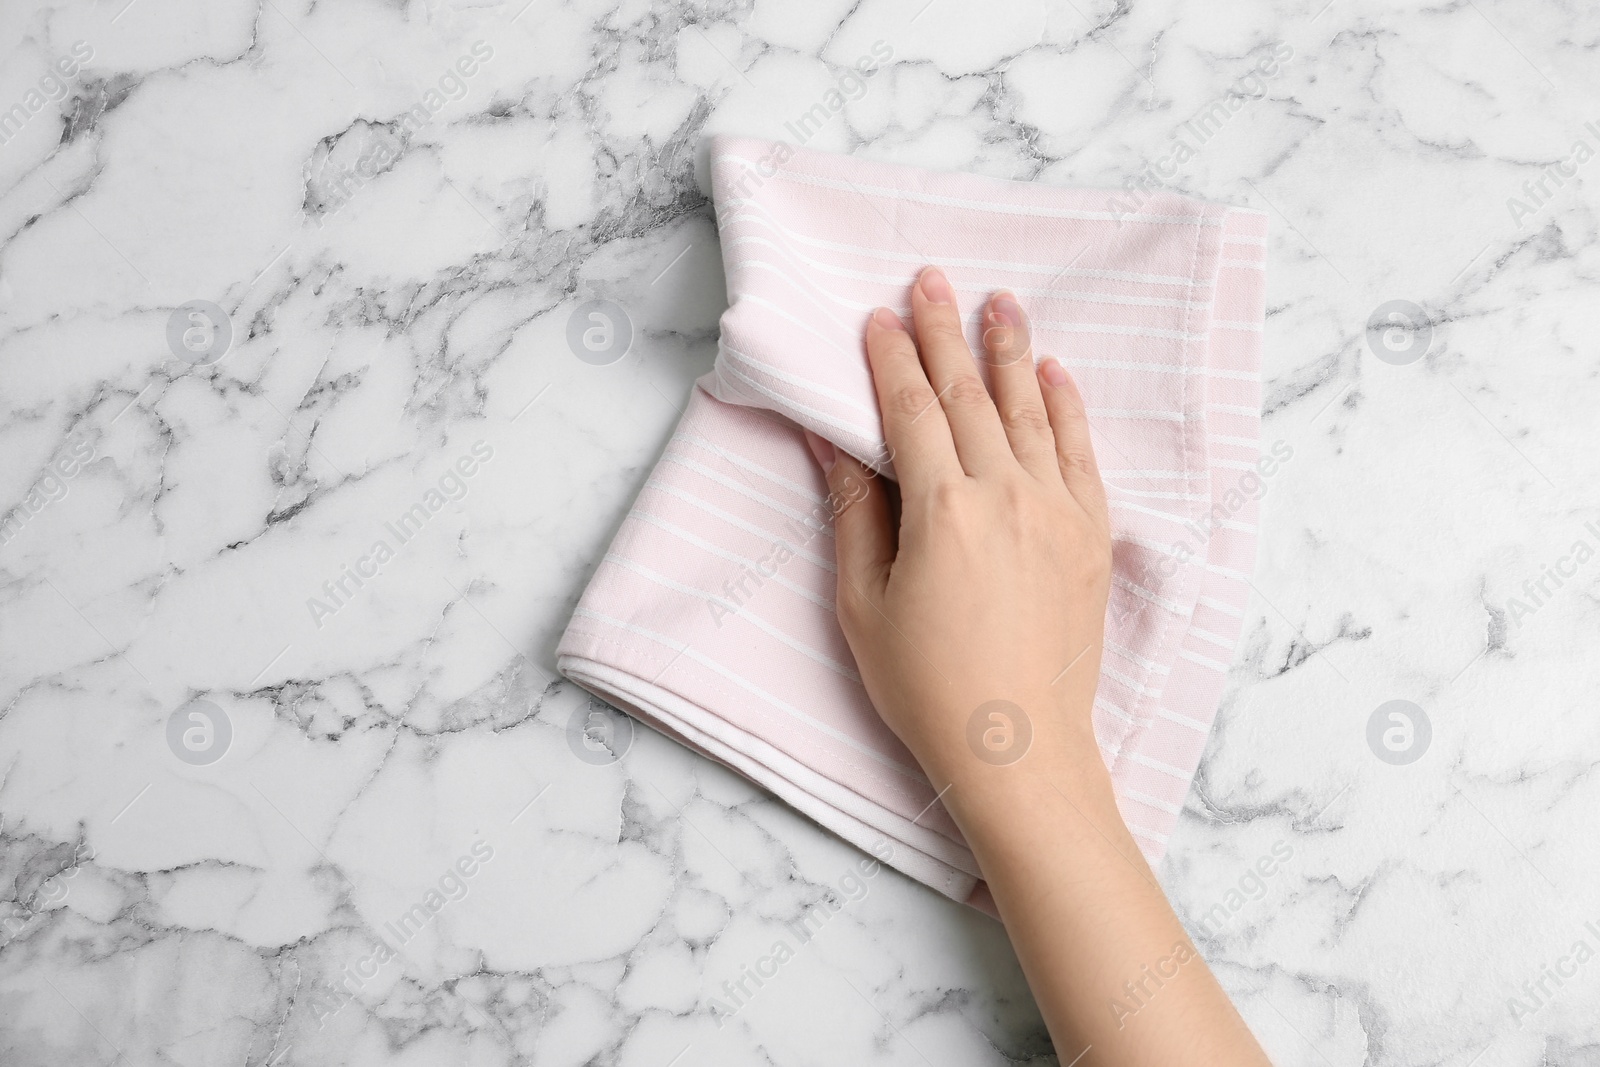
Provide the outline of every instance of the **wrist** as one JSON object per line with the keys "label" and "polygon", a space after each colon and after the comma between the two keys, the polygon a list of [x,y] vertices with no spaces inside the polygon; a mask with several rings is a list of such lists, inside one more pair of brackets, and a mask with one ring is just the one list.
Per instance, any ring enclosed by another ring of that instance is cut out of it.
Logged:
{"label": "wrist", "polygon": [[1017,834],[1028,835],[1038,813],[1073,807],[1086,815],[1092,823],[1121,822],[1109,774],[1087,715],[1030,716],[1025,744],[1018,738],[1024,731],[1014,722],[1005,722],[1006,709],[998,709],[999,718],[983,724],[991,733],[986,739],[975,729],[958,743],[949,742],[935,755],[919,755],[947,809],[971,843],[976,838],[1001,840]]}

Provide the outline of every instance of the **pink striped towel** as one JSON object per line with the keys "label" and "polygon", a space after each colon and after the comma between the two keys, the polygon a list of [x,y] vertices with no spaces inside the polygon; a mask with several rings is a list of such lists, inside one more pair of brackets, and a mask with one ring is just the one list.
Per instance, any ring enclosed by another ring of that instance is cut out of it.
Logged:
{"label": "pink striped towel", "polygon": [[1259,420],[1266,216],[1175,195],[1066,189],[870,162],[753,139],[718,137],[712,143],[712,179],[729,295],[714,369],[696,383],[681,423],[586,589],[557,651],[560,671],[615,706],[745,775],[830,829],[952,898],[992,908],[974,859],[918,766],[870,706],[832,608],[836,571],[825,484],[799,429],[804,425],[872,465],[887,455],[863,343],[866,315],[883,304],[909,318],[909,289],[923,264],[939,264],[954,285],[977,352],[983,303],[996,288],[1013,289],[1033,318],[1035,353],[1059,355],[1082,383],[1112,512],[1115,569],[1094,725],[1125,819],[1152,863],[1163,853],[1200,759],[1241,627],[1255,554]]}

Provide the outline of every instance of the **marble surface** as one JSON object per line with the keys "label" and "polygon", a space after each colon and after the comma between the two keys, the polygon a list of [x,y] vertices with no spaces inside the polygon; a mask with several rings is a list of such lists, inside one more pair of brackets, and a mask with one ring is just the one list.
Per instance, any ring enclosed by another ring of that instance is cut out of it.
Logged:
{"label": "marble surface", "polygon": [[[1596,845],[1600,500],[1595,442],[1600,15],[1582,3],[1163,3],[828,0],[737,3],[78,0],[6,6],[0,16],[0,353],[0,1063],[31,1064],[984,1064],[1048,1062],[1053,1052],[1000,927],[891,872],[851,881],[858,854],[739,779],[643,729],[619,763],[578,759],[567,726],[596,710],[553,670],[552,648],[577,595],[713,354],[723,283],[704,174],[707,131],[768,135],[875,158],[1055,183],[1116,186],[1151,167],[1169,187],[1272,212],[1264,433],[1294,453],[1268,485],[1257,593],[1220,721],[1160,878],[1277,1064],[1600,1064],[1600,845]],[[565,342],[571,312],[588,298],[614,301],[634,330],[625,358],[578,360]],[[826,896],[840,905],[825,930],[765,965],[800,909]],[[776,974],[733,1005],[725,982],[775,966]],[[849,72],[878,45],[892,55],[868,81]]]}

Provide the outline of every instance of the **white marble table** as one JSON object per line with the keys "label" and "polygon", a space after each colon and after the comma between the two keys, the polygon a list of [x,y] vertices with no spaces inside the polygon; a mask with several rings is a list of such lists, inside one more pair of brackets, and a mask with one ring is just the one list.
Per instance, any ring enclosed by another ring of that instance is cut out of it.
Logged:
{"label": "white marble table", "polygon": [[[567,730],[587,699],[553,674],[553,646],[580,589],[713,354],[723,284],[705,180],[706,132],[761,134],[877,158],[1056,183],[1115,185],[1150,166],[1172,188],[1272,212],[1265,431],[1294,454],[1268,485],[1257,593],[1227,700],[1161,878],[1278,1064],[1600,1064],[1599,719],[1595,714],[1600,449],[1596,449],[1600,18],[1587,5],[1480,0],[1407,9],[1368,0],[1275,4],[830,0],[730,3],[77,0],[0,12],[0,317],[0,1063],[33,1064],[993,1064],[1047,1061],[1051,1048],[1000,927],[892,873],[846,882],[858,854],[730,774],[642,728],[619,764],[577,759]],[[565,343],[569,316],[587,298],[625,308],[634,336],[620,361],[580,361]],[[841,905],[826,927],[776,967],[761,964],[803,906],[829,894]],[[711,1002],[756,967],[774,971],[720,1027]],[[1404,720],[1369,722],[1389,700],[1412,701],[1410,749]],[[1420,328],[1367,328],[1397,300]],[[889,58],[866,82],[847,73],[876,47]]]}

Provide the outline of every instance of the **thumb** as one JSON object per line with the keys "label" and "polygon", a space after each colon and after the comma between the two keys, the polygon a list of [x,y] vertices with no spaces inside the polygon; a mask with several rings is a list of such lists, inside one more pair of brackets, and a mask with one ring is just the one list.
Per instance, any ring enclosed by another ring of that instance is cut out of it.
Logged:
{"label": "thumb", "polygon": [[877,596],[885,585],[894,554],[894,541],[887,492],[880,478],[849,455],[840,451],[830,442],[806,429],[807,443],[822,469],[829,485],[829,505],[834,518],[836,559],[841,587],[847,584],[857,592]]}

